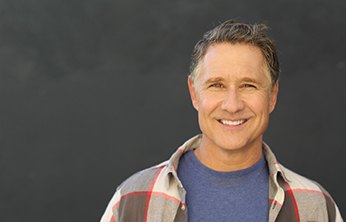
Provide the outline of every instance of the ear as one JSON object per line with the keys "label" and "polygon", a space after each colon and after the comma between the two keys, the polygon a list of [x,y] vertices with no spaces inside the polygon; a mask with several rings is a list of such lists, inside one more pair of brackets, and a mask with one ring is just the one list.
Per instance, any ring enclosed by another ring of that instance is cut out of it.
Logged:
{"label": "ear", "polygon": [[188,77],[188,85],[190,96],[192,103],[193,107],[198,111],[199,108],[198,103],[196,91],[195,87],[190,75]]}
{"label": "ear", "polygon": [[269,112],[271,113],[275,108],[275,107],[277,100],[279,88],[279,84],[278,79],[275,84],[272,87],[270,97]]}

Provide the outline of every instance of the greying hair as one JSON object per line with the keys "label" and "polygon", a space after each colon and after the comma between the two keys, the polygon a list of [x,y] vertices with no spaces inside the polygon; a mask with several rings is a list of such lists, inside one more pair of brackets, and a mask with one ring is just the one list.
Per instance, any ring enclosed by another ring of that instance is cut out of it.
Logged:
{"label": "greying hair", "polygon": [[202,39],[198,41],[194,48],[191,61],[190,70],[190,75],[193,82],[196,79],[200,72],[200,63],[207,51],[209,47],[214,44],[221,43],[229,43],[233,44],[240,43],[250,44],[257,47],[262,51],[268,71],[269,71],[272,85],[278,80],[280,71],[279,63],[276,48],[272,39],[268,35],[266,31],[270,28],[264,24],[254,24],[254,25],[238,22],[234,20],[227,20],[204,34]]}

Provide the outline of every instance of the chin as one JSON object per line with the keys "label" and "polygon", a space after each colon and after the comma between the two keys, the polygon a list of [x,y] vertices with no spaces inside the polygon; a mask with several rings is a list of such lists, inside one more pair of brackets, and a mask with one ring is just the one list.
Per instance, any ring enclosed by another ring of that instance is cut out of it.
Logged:
{"label": "chin", "polygon": [[247,147],[246,144],[238,143],[223,143],[218,146],[219,147],[223,149],[223,150],[230,151],[235,151],[245,149]]}
{"label": "chin", "polygon": [[259,146],[261,146],[261,141],[260,137],[254,140],[244,138],[234,137],[236,138],[231,138],[227,137],[229,138],[215,138],[215,143],[216,147],[218,147],[224,150],[233,151],[239,151],[249,149],[251,149],[251,147],[256,147],[257,142],[259,144],[260,144]]}

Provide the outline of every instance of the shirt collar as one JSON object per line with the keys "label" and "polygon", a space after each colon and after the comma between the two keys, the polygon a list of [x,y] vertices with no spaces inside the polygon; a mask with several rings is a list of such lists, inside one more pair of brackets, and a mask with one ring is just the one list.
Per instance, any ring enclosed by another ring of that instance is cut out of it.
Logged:
{"label": "shirt collar", "polygon": [[169,172],[176,172],[179,162],[180,158],[183,154],[184,153],[188,151],[198,147],[201,141],[202,135],[203,134],[200,134],[193,137],[188,140],[182,145],[178,148],[176,152],[172,155],[168,161],[167,167],[169,170]]}
{"label": "shirt collar", "polygon": [[274,154],[271,150],[269,146],[265,143],[263,141],[263,152],[268,164],[268,165],[270,176],[275,178],[275,181],[279,175],[280,176],[284,179],[285,182],[290,182],[290,179],[288,178],[287,177],[282,169],[282,167],[277,160]]}

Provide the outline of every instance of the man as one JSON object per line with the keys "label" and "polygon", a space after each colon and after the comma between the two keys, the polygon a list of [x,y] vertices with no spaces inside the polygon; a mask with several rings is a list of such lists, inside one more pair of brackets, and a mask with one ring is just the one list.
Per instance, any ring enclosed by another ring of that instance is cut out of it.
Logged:
{"label": "man", "polygon": [[230,21],[226,21],[208,32],[203,37],[196,45],[193,53],[188,85],[193,106],[197,110],[199,123],[202,134],[190,139],[177,150],[168,161],[135,174],[120,185],[100,221],[151,221],[183,221],[342,221],[338,208],[329,194],[317,183],[301,176],[287,169],[278,163],[270,148],[263,141],[263,135],[268,125],[270,113],[274,110],[278,93],[279,64],[275,47],[272,41],[267,35],[265,24],[253,25]]}

